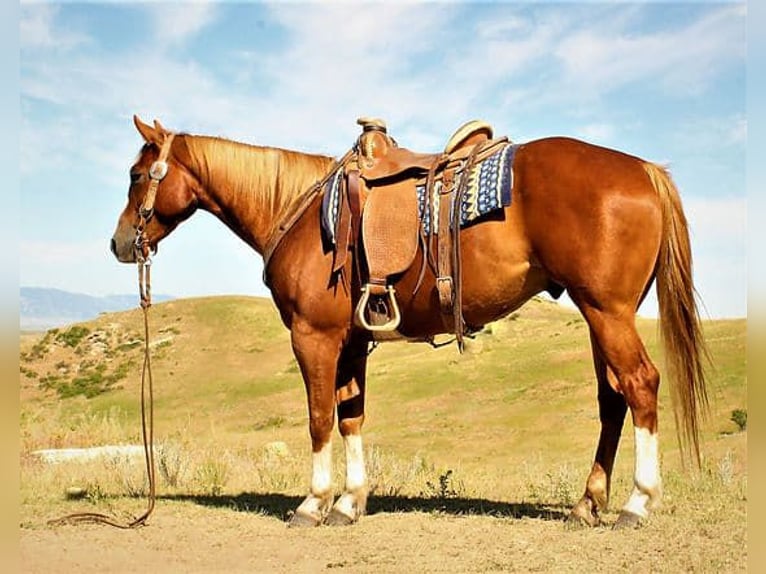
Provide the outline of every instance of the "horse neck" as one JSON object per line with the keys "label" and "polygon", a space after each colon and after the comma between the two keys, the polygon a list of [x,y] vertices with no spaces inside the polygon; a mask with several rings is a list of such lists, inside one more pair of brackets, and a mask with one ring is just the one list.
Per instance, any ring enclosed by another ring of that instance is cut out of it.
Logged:
{"label": "horse neck", "polygon": [[199,198],[199,206],[216,216],[259,253],[263,253],[263,249],[268,239],[292,207],[314,183],[324,176],[332,163],[333,158],[268,147],[260,147],[218,138],[186,135],[185,139],[189,153],[188,167],[201,184],[202,192]]}

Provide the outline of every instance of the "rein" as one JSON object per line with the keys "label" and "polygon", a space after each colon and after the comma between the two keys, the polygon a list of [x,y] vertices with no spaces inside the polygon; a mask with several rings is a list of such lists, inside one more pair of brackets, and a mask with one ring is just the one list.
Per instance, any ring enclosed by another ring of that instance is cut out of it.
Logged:
{"label": "rein", "polygon": [[154,202],[159,184],[168,172],[167,158],[174,135],[170,132],[164,141],[158,158],[149,169],[150,185],[139,211],[139,223],[136,229],[136,236],[134,247],[138,269],[138,281],[140,304],[143,313],[144,333],[144,351],[141,380],[141,413],[142,435],[149,488],[147,507],[143,514],[128,522],[120,522],[108,515],[102,513],[88,512],[73,513],[57,519],[48,520],[48,525],[53,526],[82,523],[99,523],[122,529],[133,529],[145,525],[155,506],[156,500],[156,469],[154,451],[154,416],[153,377],[151,367],[149,324],[148,310],[151,306],[151,271],[152,261],[150,255],[151,248],[146,235],[146,225],[153,215]]}
{"label": "rein", "polygon": [[142,433],[147,475],[149,484],[149,490],[147,508],[144,513],[129,522],[119,522],[112,517],[105,514],[92,512],[81,512],[70,514],[60,518],[48,521],[48,526],[58,526],[67,524],[88,523],[96,523],[109,525],[121,529],[132,529],[145,525],[155,506],[156,496],[156,479],[154,449],[154,434],[153,381],[151,365],[148,310],[151,305],[151,289],[150,278],[151,260],[140,258],[138,263],[140,301],[144,322],[144,353],[141,382],[141,411]]}

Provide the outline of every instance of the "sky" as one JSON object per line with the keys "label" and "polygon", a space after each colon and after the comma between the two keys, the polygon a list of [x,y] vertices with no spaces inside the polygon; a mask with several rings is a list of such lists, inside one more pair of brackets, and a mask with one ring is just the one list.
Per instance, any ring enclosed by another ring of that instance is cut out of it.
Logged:
{"label": "sky", "polygon": [[[143,143],[131,120],[134,113],[149,123],[156,118],[169,129],[340,157],[356,140],[358,116],[381,116],[400,145],[419,151],[438,151],[457,126],[478,117],[517,143],[554,135],[575,137],[668,165],[680,190],[691,229],[695,281],[705,318],[746,317],[748,290],[746,156],[748,142],[746,7],[745,2],[390,2],[386,3],[246,2],[21,2],[19,18],[19,285],[56,288],[94,295],[136,292],[136,267],[117,263],[107,246],[126,200],[130,166]],[[161,243],[152,271],[153,291],[181,297],[220,294],[269,295],[261,279],[262,259],[212,216],[200,211]],[[652,293],[639,314],[656,317],[656,299]]]}

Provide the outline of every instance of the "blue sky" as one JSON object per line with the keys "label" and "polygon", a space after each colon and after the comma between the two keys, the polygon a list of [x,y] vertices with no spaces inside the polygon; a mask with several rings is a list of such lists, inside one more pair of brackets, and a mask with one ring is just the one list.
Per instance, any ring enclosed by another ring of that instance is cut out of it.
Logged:
{"label": "blue sky", "polygon": [[[97,295],[134,292],[136,269],[116,263],[107,244],[126,198],[129,168],[142,142],[130,119],[135,112],[146,121],[156,118],[170,129],[333,155],[342,155],[357,137],[356,117],[368,114],[385,118],[400,144],[421,151],[440,149],[452,130],[470,118],[484,118],[497,132],[520,142],[552,135],[568,135],[668,164],[681,192],[692,230],[696,283],[708,317],[747,316],[746,77],[746,5],[742,2],[628,2],[364,3],[117,3],[20,3],[19,285],[58,288]],[[211,215],[199,212],[162,243],[153,268],[154,291],[181,296],[230,293],[268,295],[261,281],[262,260]],[[657,308],[653,298],[640,310],[652,317]]]}

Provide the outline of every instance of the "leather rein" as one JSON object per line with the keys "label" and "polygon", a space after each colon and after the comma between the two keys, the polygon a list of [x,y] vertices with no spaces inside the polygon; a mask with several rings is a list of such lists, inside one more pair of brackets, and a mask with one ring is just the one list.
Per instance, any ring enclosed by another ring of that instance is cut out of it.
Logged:
{"label": "leather rein", "polygon": [[136,237],[134,243],[134,251],[138,268],[140,305],[143,314],[144,332],[144,351],[141,381],[141,412],[142,434],[146,468],[149,486],[147,509],[139,516],[128,522],[120,522],[106,514],[91,512],[79,512],[48,521],[51,526],[80,523],[100,523],[123,529],[132,529],[145,525],[155,506],[156,498],[156,469],[154,451],[154,420],[153,379],[151,365],[148,310],[151,305],[151,248],[146,232],[146,227],[154,214],[154,204],[159,184],[166,175],[168,170],[167,160],[174,135],[169,133],[162,144],[158,158],[149,169],[150,184],[145,197],[139,209],[139,222],[136,228]]}

